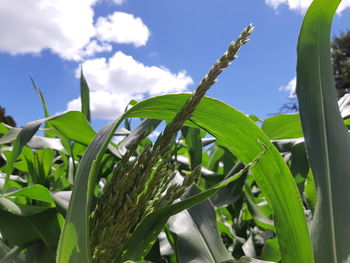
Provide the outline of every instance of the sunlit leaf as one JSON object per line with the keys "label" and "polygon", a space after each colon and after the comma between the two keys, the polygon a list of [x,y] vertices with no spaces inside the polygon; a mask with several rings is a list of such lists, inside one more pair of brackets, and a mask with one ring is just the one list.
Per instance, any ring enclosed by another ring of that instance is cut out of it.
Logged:
{"label": "sunlit leaf", "polygon": [[350,184],[350,179],[348,175],[350,170],[350,163],[347,158],[350,154],[350,137],[341,117],[338,107],[330,53],[330,33],[333,16],[341,0],[314,0],[304,19],[299,37],[298,48],[297,83],[297,92],[300,109],[301,120],[310,163],[316,183],[318,196],[311,231],[315,256],[315,262],[349,262],[350,254],[350,231],[348,219],[350,215],[350,192],[348,188]]}

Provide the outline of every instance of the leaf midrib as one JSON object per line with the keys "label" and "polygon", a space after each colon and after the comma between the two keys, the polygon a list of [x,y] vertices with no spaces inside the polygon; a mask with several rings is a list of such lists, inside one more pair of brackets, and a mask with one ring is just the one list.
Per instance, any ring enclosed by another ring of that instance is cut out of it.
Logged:
{"label": "leaf midrib", "polygon": [[328,136],[326,124],[324,100],[324,93],[322,77],[321,71],[322,72],[320,60],[321,53],[320,50],[320,37],[321,19],[320,15],[318,20],[317,35],[317,41],[316,45],[317,55],[317,63],[319,79],[321,90],[320,94],[321,98],[321,114],[322,122],[323,136],[325,151],[325,155],[326,160],[325,164],[326,172],[326,178],[327,186],[326,184],[327,192],[327,198],[329,209],[329,216],[331,232],[331,239],[333,254],[333,263],[337,263],[337,257],[336,244],[334,224],[333,200],[331,177],[329,152],[328,141]]}

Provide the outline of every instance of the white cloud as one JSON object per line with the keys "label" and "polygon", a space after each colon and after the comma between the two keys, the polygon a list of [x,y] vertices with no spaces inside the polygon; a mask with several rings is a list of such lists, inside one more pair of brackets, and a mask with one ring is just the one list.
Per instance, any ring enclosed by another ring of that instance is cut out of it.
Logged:
{"label": "white cloud", "polygon": [[107,17],[102,17],[98,18],[96,25],[97,36],[100,40],[105,41],[113,42],[123,44],[134,44],[136,47],[143,46],[147,43],[150,33],[147,27],[139,17],[135,17],[131,14],[120,12],[115,12]]}
{"label": "white cloud", "polygon": [[[132,99],[140,100],[149,95],[153,96],[162,94],[187,91],[188,86],[194,82],[185,71],[181,71],[176,74],[172,73],[166,67],[147,66],[136,60],[132,57],[125,54],[119,51],[114,54],[110,59],[102,58],[91,59],[83,62],[84,75],[88,82],[91,93],[91,110],[94,118],[110,119],[114,119],[123,112],[128,102]],[[80,109],[80,102],[78,98],[68,103],[67,110]],[[77,69],[77,78],[81,72]]]}
{"label": "white cloud", "polygon": [[114,3],[118,5],[120,5],[124,3],[126,1],[122,0],[113,0]]}
{"label": "white cloud", "polygon": [[109,44],[104,42],[100,43],[99,44],[96,40],[92,40],[84,49],[81,54],[81,57],[92,56],[97,53],[109,51],[112,51],[112,46]]}
{"label": "white cloud", "polygon": [[[18,54],[32,53],[37,54],[45,49],[49,49],[63,58],[70,60],[76,60],[80,59],[79,53],[82,48],[89,43],[91,37],[95,36],[95,29],[93,25],[93,11],[92,7],[98,0],[38,0],[34,1],[28,0],[0,0],[0,33],[1,37],[0,46],[0,51],[9,53],[13,55]],[[77,10],[79,10],[79,15],[77,18]]]}
{"label": "white cloud", "polygon": [[289,94],[288,98],[295,99],[297,97],[296,94],[296,77],[293,78],[293,79],[289,81],[289,82],[286,86],[282,86],[278,89],[281,91],[289,92]]}
{"label": "white cloud", "polygon": [[[111,51],[112,47],[109,42],[132,44],[139,46],[145,45],[150,35],[148,28],[143,23],[141,19],[129,14],[121,12],[116,12],[107,17],[100,17],[94,26],[94,5],[101,0],[37,0],[33,1],[29,0],[0,0],[0,52],[5,52],[13,55],[22,54],[39,54],[44,50],[49,50],[58,55],[63,59],[70,60],[80,61],[99,52]],[[115,4],[120,4],[124,1],[118,0],[114,0]]]}
{"label": "white cloud", "polygon": [[[187,86],[193,82],[191,78],[183,70],[176,74],[171,73],[166,67],[147,66],[118,50],[110,59],[102,58],[91,59],[83,62],[84,74],[89,81],[91,91],[103,90],[111,92],[119,92],[127,94],[133,94],[148,93],[151,95],[158,95],[170,92],[181,92],[186,90]],[[79,75],[79,71],[77,71],[77,75]]]}
{"label": "white cloud", "polygon": [[[305,13],[310,4],[311,4],[312,0],[265,0],[265,3],[269,5],[275,9],[277,9],[280,5],[285,4],[289,6],[289,9],[298,11],[302,13]],[[338,15],[339,14],[347,8],[350,7],[350,0],[343,0],[337,10]]]}

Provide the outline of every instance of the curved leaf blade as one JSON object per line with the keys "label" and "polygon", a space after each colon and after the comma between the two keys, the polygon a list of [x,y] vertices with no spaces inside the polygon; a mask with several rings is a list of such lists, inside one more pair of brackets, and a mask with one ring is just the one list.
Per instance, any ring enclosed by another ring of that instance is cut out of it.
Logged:
{"label": "curved leaf blade", "polygon": [[[234,154],[245,164],[249,163],[264,150],[263,143],[267,148],[266,153],[252,169],[255,179],[275,212],[275,227],[279,241],[282,255],[284,262],[313,262],[312,250],[300,197],[293,178],[283,159],[264,133],[257,125],[242,113],[217,100],[206,97],[201,101],[193,115],[185,125],[203,128],[217,138]],[[125,113],[122,118],[109,124],[98,133],[93,141],[88,147],[79,167],[75,185],[67,215],[65,227],[61,237],[58,253],[58,263],[73,262],[90,262],[89,232],[88,219],[90,210],[91,190],[95,182],[97,168],[101,161],[104,152],[115,131],[123,119],[133,117],[143,117],[156,119],[171,120],[189,98],[190,94],[175,94],[156,97],[144,101],[136,105]],[[73,239],[77,241],[72,242],[71,233],[75,233]],[[169,213],[175,211],[171,209]],[[71,260],[65,262],[67,258]]]}
{"label": "curved leaf blade", "polygon": [[[303,210],[303,206],[294,180],[287,166],[277,150],[272,144],[262,130],[251,120],[243,114],[226,104],[212,98],[204,97],[189,121],[185,125],[201,127],[215,137],[236,156],[245,164],[249,163],[261,150],[262,146],[257,142],[259,141],[267,146],[267,151],[261,159],[252,169],[255,179],[274,211],[274,221],[282,256],[284,262],[313,262],[313,253]],[[190,96],[189,94],[177,94],[173,95],[166,95],[148,99],[134,106],[130,111],[128,115],[134,117],[141,117],[160,118],[166,120],[173,118],[176,113]]]}
{"label": "curved leaf blade", "polygon": [[350,184],[348,155],[350,155],[350,139],[338,109],[330,51],[330,31],[334,14],[341,0],[315,0],[309,9],[304,19],[299,37],[298,48],[297,83],[297,89],[302,125],[307,149],[311,166],[316,182],[318,198],[311,230],[316,262],[349,262],[350,252],[350,229],[348,219],[350,215],[350,193],[348,189]]}
{"label": "curved leaf blade", "polygon": [[[168,222],[169,228],[172,233],[176,235],[176,242],[175,246],[178,262],[219,262],[231,259],[233,258],[225,247],[218,231],[214,206],[208,199],[196,205],[171,217]],[[186,194],[184,197],[196,194],[201,191],[194,185]]]}
{"label": "curved leaf blade", "polygon": [[261,126],[262,130],[266,133],[269,138],[273,140],[283,139],[287,139],[303,137],[302,131],[301,127],[299,114],[279,114],[266,119]]}

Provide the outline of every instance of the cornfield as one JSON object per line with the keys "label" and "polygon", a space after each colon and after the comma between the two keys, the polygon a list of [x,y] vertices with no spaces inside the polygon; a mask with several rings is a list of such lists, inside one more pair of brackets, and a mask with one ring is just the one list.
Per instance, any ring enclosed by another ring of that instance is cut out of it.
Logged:
{"label": "cornfield", "polygon": [[[300,32],[297,49],[297,92],[300,109],[299,114],[279,114],[262,121],[254,116],[248,116],[216,99],[204,96],[213,87],[221,72],[235,60],[240,48],[245,48],[254,27],[250,24],[212,67],[193,93],[171,94],[150,98],[140,102],[131,101],[123,115],[96,132],[90,123],[89,86],[81,71],[81,111],[72,111],[50,116],[43,94],[32,79],[34,87],[39,96],[45,115],[43,119],[31,122],[18,129],[0,122],[0,157],[4,164],[0,168],[0,262],[78,263],[137,262],[238,262],[337,263],[350,262],[350,190],[350,163],[347,159],[350,154],[350,139],[347,126],[339,111],[330,57],[330,32],[333,16],[341,0],[314,0],[305,16]],[[150,134],[161,127],[165,127],[156,140],[151,139]]]}

